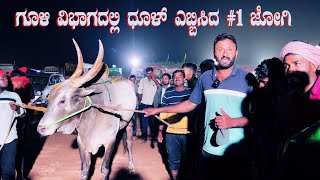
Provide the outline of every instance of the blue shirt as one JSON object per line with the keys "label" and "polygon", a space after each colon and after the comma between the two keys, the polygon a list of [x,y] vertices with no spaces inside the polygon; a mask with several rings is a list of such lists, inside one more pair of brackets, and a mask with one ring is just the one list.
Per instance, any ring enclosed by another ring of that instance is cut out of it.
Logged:
{"label": "blue shirt", "polygon": [[[192,91],[190,88],[186,88],[182,91],[177,91],[175,87],[168,87],[162,99],[162,106],[170,106],[184,101],[189,99],[189,97]],[[182,113],[178,114],[174,113],[161,113],[160,116],[163,115],[164,118],[168,123],[177,128],[183,129],[187,130],[188,126],[188,114]],[[186,132],[181,131],[168,127],[166,131],[167,133],[178,134],[186,134]]]}
{"label": "blue shirt", "polygon": [[209,125],[210,121],[216,117],[216,111],[218,114],[222,114],[220,110],[221,108],[232,118],[243,117],[242,110],[242,103],[248,92],[250,92],[251,88],[248,84],[245,78],[247,74],[247,72],[243,70],[236,67],[236,64],[231,74],[228,78],[221,82],[217,88],[212,88],[212,83],[217,79],[215,75],[216,71],[215,69],[204,72],[200,77],[189,99],[192,102],[196,104],[200,104],[202,99],[202,94],[204,93],[206,101],[205,126],[205,135],[204,139],[203,150],[210,154],[222,156],[224,155],[226,149],[231,145],[240,141],[244,138],[244,128],[229,128],[229,140],[227,144],[219,146],[212,146],[210,142],[210,138],[214,132]]}
{"label": "blue shirt", "polygon": [[185,88],[185,90],[181,91],[176,91],[176,88],[174,87],[169,87],[164,94],[164,95],[162,99],[162,106],[170,106],[176,104],[177,104],[186,100],[188,100],[189,97],[192,91],[190,88]]}

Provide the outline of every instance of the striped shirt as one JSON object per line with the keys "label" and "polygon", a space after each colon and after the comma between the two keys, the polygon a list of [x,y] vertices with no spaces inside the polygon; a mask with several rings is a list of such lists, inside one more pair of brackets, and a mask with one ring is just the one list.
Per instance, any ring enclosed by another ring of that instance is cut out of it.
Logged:
{"label": "striped shirt", "polygon": [[176,91],[176,88],[174,87],[169,87],[166,91],[162,99],[162,106],[169,106],[174,105],[189,99],[190,94],[191,96],[192,90],[189,88],[185,88],[185,90],[181,91]]}
{"label": "striped shirt", "polygon": [[[176,91],[176,87],[169,87],[166,91],[162,99],[162,106],[169,106],[177,104],[183,101],[188,100],[190,95],[192,92],[190,88],[186,88],[185,90],[181,91]],[[188,118],[187,114],[183,113],[178,114],[174,113],[161,113],[159,117],[165,120],[170,124],[177,128],[187,130],[188,128]],[[178,134],[186,134],[186,132],[177,130],[177,129],[172,128],[168,127],[166,131],[167,133]]]}

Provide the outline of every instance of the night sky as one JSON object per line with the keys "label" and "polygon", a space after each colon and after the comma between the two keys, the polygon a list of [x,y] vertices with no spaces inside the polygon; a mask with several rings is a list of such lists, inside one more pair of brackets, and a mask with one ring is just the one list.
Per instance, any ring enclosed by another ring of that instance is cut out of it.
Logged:
{"label": "night sky", "polygon": [[[213,0],[209,1],[195,0],[110,0],[65,0],[29,1],[5,0],[0,2],[1,6],[0,19],[1,40],[0,47],[0,63],[19,63],[32,67],[63,64],[67,62],[75,62],[77,57],[72,41],[72,37],[78,42],[84,56],[84,62],[93,63],[98,51],[98,39],[102,40],[105,50],[105,61],[109,66],[113,64],[126,70],[130,69],[129,57],[135,54],[141,58],[144,63],[166,60],[169,53],[171,61],[182,61],[186,52],[187,62],[200,63],[203,59],[212,58],[212,46],[215,36],[223,32],[227,32],[236,36],[238,43],[239,55],[237,61],[239,65],[255,66],[265,58],[278,57],[281,49],[289,40],[303,40],[315,45],[320,42],[320,10],[319,12],[320,2],[315,1],[289,0]],[[119,25],[120,33],[112,35],[108,34],[109,26],[105,27],[78,27],[74,30],[69,27],[57,27],[56,20],[61,9],[70,12],[91,12],[97,9],[101,12],[107,8],[112,12],[119,12],[121,17]],[[218,27],[197,27],[197,35],[189,38],[187,27],[175,27],[174,22],[177,10],[183,10],[187,12],[196,12],[199,17],[201,10],[210,11],[217,11],[218,8],[220,21]],[[257,5],[261,5],[262,11],[279,12],[287,10],[291,13],[292,27],[285,26],[281,27],[250,27],[250,12],[254,12]],[[167,20],[157,27],[137,27],[132,31],[126,23],[126,14],[130,11],[136,11],[137,7],[140,11],[159,12],[163,6],[168,9]],[[49,12],[51,17],[48,27],[21,27],[14,27],[15,13],[24,11],[25,7],[29,11],[44,12]],[[226,17],[231,9],[237,10],[242,8],[243,27],[227,27]]]}

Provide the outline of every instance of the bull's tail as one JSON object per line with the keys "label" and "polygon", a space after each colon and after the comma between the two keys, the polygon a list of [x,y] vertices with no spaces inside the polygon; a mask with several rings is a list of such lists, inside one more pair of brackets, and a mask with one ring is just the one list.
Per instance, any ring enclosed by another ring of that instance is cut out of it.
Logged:
{"label": "bull's tail", "polygon": [[122,138],[124,150],[124,153],[126,153],[128,148],[127,139],[128,138],[127,135],[127,131],[125,130],[123,135]]}

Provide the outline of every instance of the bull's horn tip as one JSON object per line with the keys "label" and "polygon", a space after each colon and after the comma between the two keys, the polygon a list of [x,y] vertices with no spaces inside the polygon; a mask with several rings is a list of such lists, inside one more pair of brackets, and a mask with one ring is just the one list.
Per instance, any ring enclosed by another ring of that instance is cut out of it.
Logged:
{"label": "bull's horn tip", "polygon": [[103,48],[103,45],[101,40],[99,38],[99,48]]}
{"label": "bull's horn tip", "polygon": [[74,45],[78,45],[76,41],[74,40],[76,39],[72,39],[72,40],[74,44]]}

